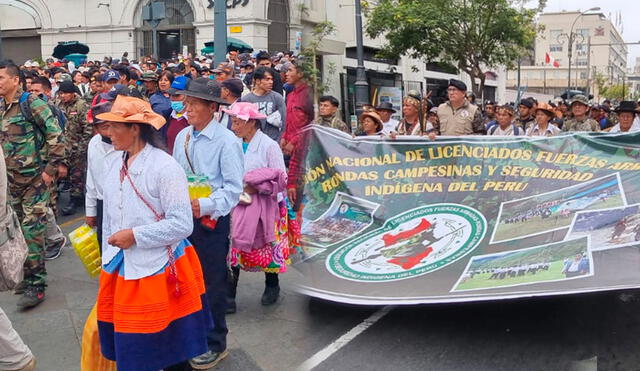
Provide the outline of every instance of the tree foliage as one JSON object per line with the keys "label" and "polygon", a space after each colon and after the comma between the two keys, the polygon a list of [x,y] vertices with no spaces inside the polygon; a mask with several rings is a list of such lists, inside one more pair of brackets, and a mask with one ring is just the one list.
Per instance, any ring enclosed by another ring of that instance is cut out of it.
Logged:
{"label": "tree foliage", "polygon": [[617,101],[621,101],[631,99],[630,95],[630,89],[631,87],[627,84],[613,84],[611,85],[607,85],[601,90],[599,92],[600,97],[603,97],[607,99]]}
{"label": "tree foliage", "polygon": [[[331,21],[324,21],[315,25],[311,32],[311,38],[306,42],[299,55],[299,60],[301,61],[305,76],[311,87],[314,94],[314,104],[316,106],[319,96],[325,92],[329,83],[328,78],[323,81],[322,76],[322,72],[318,67],[317,63],[318,51],[324,39],[329,36],[335,33],[336,27]],[[331,64],[328,67],[329,75],[335,74],[335,65]]]}
{"label": "tree foliage", "polygon": [[423,59],[427,62],[436,61],[451,63],[471,77],[473,91],[480,97],[485,81],[485,71],[501,65],[512,67],[518,59],[529,51],[534,42],[538,29],[534,20],[535,15],[544,7],[545,0],[540,0],[536,9],[524,8],[521,3],[513,0],[379,0],[376,6],[367,7],[367,18],[366,33],[373,38],[383,37],[387,40],[383,47],[382,54],[388,57],[395,57],[402,55]]}

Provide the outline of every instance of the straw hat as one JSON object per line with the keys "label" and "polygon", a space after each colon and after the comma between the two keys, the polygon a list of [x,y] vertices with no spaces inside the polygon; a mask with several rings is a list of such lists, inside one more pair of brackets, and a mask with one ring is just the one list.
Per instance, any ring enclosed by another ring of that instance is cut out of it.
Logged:
{"label": "straw hat", "polygon": [[383,126],[382,120],[381,119],[377,112],[373,111],[369,111],[367,112],[362,113],[361,117],[361,121],[364,121],[365,116],[366,117],[370,117],[377,125],[377,131],[378,131],[382,130]]}
{"label": "straw hat", "polygon": [[154,112],[148,102],[138,98],[119,95],[114,102],[110,112],[100,114],[96,116],[99,120],[111,122],[136,123],[149,124],[158,130],[163,127],[166,122],[164,117]]}
{"label": "straw hat", "polygon": [[541,102],[539,102],[536,108],[536,112],[540,110],[544,111],[553,118],[555,115],[555,113],[553,107],[547,103]]}

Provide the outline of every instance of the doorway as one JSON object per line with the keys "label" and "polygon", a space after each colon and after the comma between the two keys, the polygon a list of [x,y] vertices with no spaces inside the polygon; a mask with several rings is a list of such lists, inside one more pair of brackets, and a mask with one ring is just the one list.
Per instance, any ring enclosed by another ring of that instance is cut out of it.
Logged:
{"label": "doorway", "polygon": [[[168,59],[182,53],[185,45],[189,53],[195,54],[195,29],[193,25],[194,18],[193,11],[187,0],[152,0],[155,1],[160,1],[165,3],[165,17],[159,24],[157,28],[158,46],[158,59]],[[153,36],[152,29],[149,23],[143,21],[141,26],[138,30],[141,35],[138,44],[138,49],[142,55],[149,55],[153,54]],[[141,6],[145,5],[150,1],[145,1]]]}

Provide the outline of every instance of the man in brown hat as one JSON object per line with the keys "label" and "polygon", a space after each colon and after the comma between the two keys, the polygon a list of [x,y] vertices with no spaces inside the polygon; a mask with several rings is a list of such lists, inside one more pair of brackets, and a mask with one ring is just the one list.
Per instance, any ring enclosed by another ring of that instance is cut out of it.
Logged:
{"label": "man in brown hat", "polygon": [[211,71],[216,76],[216,80],[220,82],[222,82],[226,80],[234,77],[234,68],[231,64],[221,64],[215,69]]}
{"label": "man in brown hat", "polygon": [[200,174],[206,176],[208,182],[214,191],[210,196],[192,200],[192,205],[194,220],[194,230],[189,240],[194,246],[201,262],[205,281],[207,296],[215,327],[208,335],[208,351],[190,361],[191,367],[198,369],[206,369],[211,368],[228,355],[226,340],[228,330],[225,318],[227,307],[227,256],[229,248],[230,222],[230,212],[237,204],[243,189],[244,162],[241,144],[232,132],[215,120],[214,116],[221,104],[228,104],[221,97],[221,87],[219,82],[203,78],[188,81],[185,90],[175,92],[185,96],[185,110],[188,118],[189,126],[178,133],[174,145],[173,156],[188,174]]}

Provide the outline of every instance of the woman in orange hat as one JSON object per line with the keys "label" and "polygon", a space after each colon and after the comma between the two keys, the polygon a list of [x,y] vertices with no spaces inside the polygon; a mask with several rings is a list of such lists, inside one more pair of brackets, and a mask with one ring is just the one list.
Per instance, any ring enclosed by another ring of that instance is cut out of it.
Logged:
{"label": "woman in orange hat", "polygon": [[105,358],[116,361],[118,370],[155,371],[182,363],[207,351],[206,332],[212,328],[210,311],[205,309],[203,274],[196,252],[186,238],[192,233],[193,223],[186,176],[182,168],[162,147],[158,131],[165,123],[165,119],[153,111],[149,103],[137,98],[118,96],[110,112],[99,114],[97,118],[109,123],[108,134],[115,149],[123,151],[122,158],[114,158],[105,164],[102,268],[97,304],[97,315],[101,349]]}

